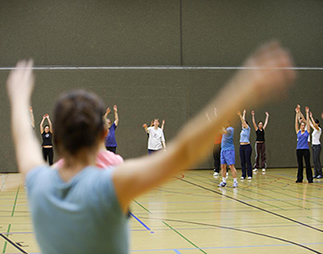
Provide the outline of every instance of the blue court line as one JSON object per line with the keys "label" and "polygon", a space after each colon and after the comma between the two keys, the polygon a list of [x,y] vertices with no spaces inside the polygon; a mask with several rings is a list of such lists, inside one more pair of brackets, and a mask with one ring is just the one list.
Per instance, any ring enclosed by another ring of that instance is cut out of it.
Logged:
{"label": "blue court line", "polygon": [[138,218],[132,213],[130,211],[130,215],[134,218],[143,226],[149,231],[151,232],[149,233],[154,233],[149,227]]}
{"label": "blue court line", "polygon": [[180,252],[176,249],[174,249],[175,253],[180,254],[182,253]]}
{"label": "blue court line", "polygon": [[[293,244],[275,244],[271,245],[256,245],[238,246],[231,246],[213,247],[199,247],[202,248],[205,250],[218,249],[225,249],[244,248],[251,248],[266,247],[270,247],[289,246],[293,246]],[[174,251],[176,250],[174,249],[146,249],[142,250],[131,250],[131,252],[144,252],[148,251],[152,252],[161,251]],[[196,248],[179,248],[175,251],[184,250],[199,250]],[[318,242],[320,243],[302,243],[302,245],[316,245],[323,244],[323,242]]]}

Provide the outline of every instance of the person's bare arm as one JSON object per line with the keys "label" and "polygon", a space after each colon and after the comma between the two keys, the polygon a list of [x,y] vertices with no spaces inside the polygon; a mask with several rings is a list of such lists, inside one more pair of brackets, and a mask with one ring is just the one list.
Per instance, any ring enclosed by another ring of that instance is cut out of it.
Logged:
{"label": "person's bare arm", "polygon": [[165,122],[164,118],[162,121],[162,123],[161,127],[162,131],[164,130]]}
{"label": "person's bare arm", "polygon": [[264,113],[266,114],[266,118],[265,121],[263,129],[264,128],[265,130],[268,124],[269,118],[269,113],[268,112]]}
{"label": "person's bare arm", "polygon": [[42,120],[40,124],[40,133],[42,134],[44,132],[43,125],[46,118],[45,115],[44,115]]}
{"label": "person's bare arm", "polygon": [[43,165],[44,163],[39,145],[30,125],[30,115],[27,111],[30,104],[30,99],[34,84],[34,78],[32,70],[33,62],[31,61],[19,61],[17,64],[15,69],[11,71],[7,80],[7,89],[11,107],[11,125],[16,154],[17,163],[19,172],[26,176],[30,170],[37,166]]}
{"label": "person's bare arm", "polygon": [[245,115],[245,109],[244,111],[244,115],[243,114],[242,116],[240,111],[237,112],[237,114],[239,117],[241,121],[242,127],[243,128],[248,128],[248,125],[247,125],[244,117]]}
{"label": "person's bare arm", "polygon": [[308,133],[310,133],[310,129],[309,116],[309,107],[307,107],[305,108],[306,112],[306,124]]}
{"label": "person's bare arm", "polygon": [[104,116],[105,120],[106,119],[111,111],[109,107],[108,107]]}
{"label": "person's bare arm", "polygon": [[[168,144],[167,149],[167,153],[156,153],[152,155],[137,159],[127,161],[122,165],[118,166],[113,173],[113,179],[118,199],[124,211],[126,211],[131,200],[142,194],[163,183],[171,177],[203,160],[213,148],[213,137],[218,135],[222,126],[224,126],[228,119],[233,119],[238,108],[254,106],[272,98],[272,95],[283,94],[295,78],[295,72],[292,68],[292,62],[288,52],[280,47],[278,43],[271,43],[260,48],[246,61],[244,66],[248,69],[239,71],[228,84],[225,89],[220,92],[217,98],[210,103],[201,113],[188,123],[173,141]],[[205,116],[205,112],[212,114],[214,108],[218,108],[218,116],[211,121],[208,121]]]}
{"label": "person's bare arm", "polygon": [[245,121],[246,110],[245,108],[243,111],[243,115],[242,116]]}
{"label": "person's bare arm", "polygon": [[48,114],[47,116],[47,120],[49,124],[49,130],[52,134],[53,133],[53,129],[51,120],[50,119]]}
{"label": "person's bare arm", "polygon": [[149,131],[147,127],[147,124],[143,124],[143,127],[146,133],[149,133]]}
{"label": "person's bare arm", "polygon": [[315,128],[315,129],[319,131],[319,127],[317,123],[315,121],[313,117],[312,112],[310,112],[310,124],[313,129]]}
{"label": "person's bare arm", "polygon": [[32,107],[30,105],[29,110],[30,110],[31,124],[34,129],[35,127],[35,123],[33,111]]}
{"label": "person's bare arm", "polygon": [[298,133],[299,129],[298,119],[299,117],[299,112],[296,111],[295,120],[295,129],[296,135]]}
{"label": "person's bare arm", "polygon": [[255,119],[255,113],[253,109],[251,112],[252,116],[252,120],[255,131],[257,131],[258,128],[257,127]]}
{"label": "person's bare arm", "polygon": [[115,120],[114,122],[116,126],[118,126],[119,120],[118,112],[117,105],[113,105],[115,106],[113,107]]}

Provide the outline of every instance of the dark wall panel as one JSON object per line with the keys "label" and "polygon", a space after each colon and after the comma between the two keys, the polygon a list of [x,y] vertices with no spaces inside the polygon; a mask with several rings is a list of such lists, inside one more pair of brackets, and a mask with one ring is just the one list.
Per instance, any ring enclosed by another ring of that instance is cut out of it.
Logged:
{"label": "dark wall panel", "polygon": [[315,0],[291,0],[277,1],[255,0],[236,0],[220,1],[198,0],[183,0],[182,8],[183,12],[183,61],[184,65],[229,66],[240,66],[246,55],[248,55],[259,45],[267,41],[274,39],[278,39],[292,51],[297,66],[315,66],[323,67],[323,35],[322,31],[323,23],[323,1]]}
{"label": "dark wall panel", "polygon": [[159,0],[153,1],[149,0],[133,1],[122,0],[94,1],[85,0],[75,1],[30,1],[15,0],[11,1],[1,1],[0,6],[0,66],[13,66],[19,58],[33,57],[37,65],[79,65],[92,66],[145,65],[179,65],[179,40],[180,36],[179,27],[179,1],[165,0]]}
{"label": "dark wall panel", "polygon": [[[101,96],[110,108],[115,104],[119,106],[120,124],[116,132],[116,136],[119,147],[118,152],[125,158],[131,158],[147,154],[147,137],[142,128],[143,123],[147,123],[154,118],[166,119],[165,134],[168,143],[190,118],[202,111],[205,104],[217,94],[222,86],[234,72],[233,71],[181,70],[110,70],[68,71],[36,71],[36,86],[32,101],[36,122],[36,134],[40,139],[39,126],[42,115],[46,113],[51,113],[57,96],[64,91],[77,88],[88,88]],[[270,102],[262,108],[256,108],[256,120],[264,120],[264,111],[270,111],[270,120],[266,132],[268,163],[268,167],[295,167],[297,163],[295,155],[296,139],[294,128],[294,108],[297,103],[310,106],[314,115],[318,118],[323,108],[321,97],[323,93],[323,87],[321,83],[323,79],[323,72],[315,71],[301,71],[295,87],[289,92],[289,97],[277,102]],[[0,172],[16,171],[13,147],[11,139],[8,102],[6,93],[0,93],[0,131],[1,154],[0,160],[1,164]],[[238,154],[240,125],[236,121],[235,128],[236,164],[240,168],[239,156]],[[4,92],[7,72],[2,71],[0,75],[1,88]],[[204,161],[198,168],[212,168],[212,159]],[[251,123],[250,108],[247,114],[247,120]],[[256,134],[252,133],[251,140],[254,144]]]}

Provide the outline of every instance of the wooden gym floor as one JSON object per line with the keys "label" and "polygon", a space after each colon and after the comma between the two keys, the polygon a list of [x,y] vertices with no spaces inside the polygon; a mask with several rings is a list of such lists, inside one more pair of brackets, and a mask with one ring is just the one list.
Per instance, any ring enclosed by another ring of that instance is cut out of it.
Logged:
{"label": "wooden gym floor", "polygon": [[[239,189],[232,189],[232,178],[229,174],[228,187],[219,189],[217,185],[221,178],[214,179],[211,170],[189,171],[171,181],[167,184],[135,200],[131,207],[131,253],[137,254],[152,253],[158,254],[167,253],[181,253],[185,254],[214,253],[323,253],[323,181],[316,180],[310,185],[306,183],[300,184],[295,184],[296,169],[269,169],[266,174],[256,173],[252,181],[239,181]],[[0,253],[39,253],[39,249],[35,241],[24,187],[16,185],[21,178],[19,174],[1,174],[0,179]]]}

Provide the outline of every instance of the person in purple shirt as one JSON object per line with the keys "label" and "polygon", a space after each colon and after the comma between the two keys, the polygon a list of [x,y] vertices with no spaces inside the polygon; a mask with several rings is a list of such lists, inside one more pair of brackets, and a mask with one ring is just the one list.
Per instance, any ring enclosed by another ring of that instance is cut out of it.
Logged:
{"label": "person in purple shirt", "polygon": [[[305,160],[306,170],[306,174],[308,182],[309,183],[313,183],[313,175],[310,163],[310,154],[308,142],[309,135],[310,131],[310,127],[308,121],[307,121],[303,118],[299,126],[298,120],[300,119],[301,115],[300,107],[298,105],[296,109],[295,108],[296,113],[295,120],[295,129],[297,136],[297,148],[296,152],[297,154],[298,170],[296,183],[301,183],[303,180],[303,156]],[[306,110],[308,114],[308,110],[306,109]]]}
{"label": "person in purple shirt", "polygon": [[112,123],[111,119],[107,118],[107,117],[111,111],[109,107],[106,111],[105,117],[107,120],[109,131],[107,137],[106,135],[105,143],[106,149],[111,152],[116,153],[117,144],[115,136],[115,131],[118,125],[119,121],[119,119],[117,109],[117,105],[113,105],[115,106],[113,107],[114,113],[115,121]]}

